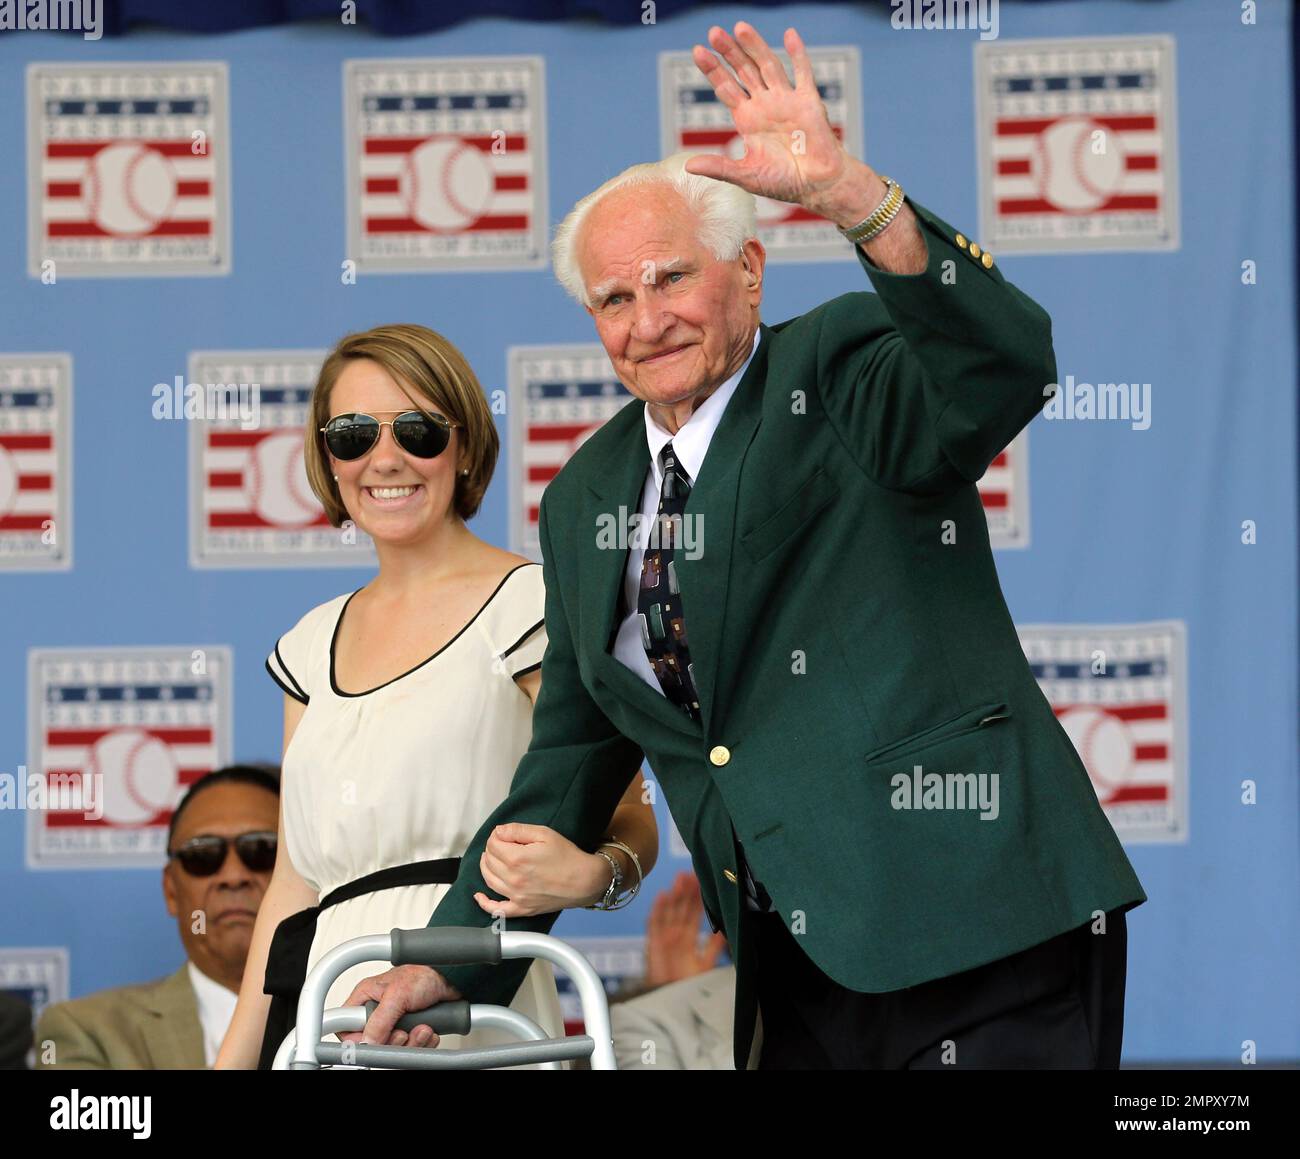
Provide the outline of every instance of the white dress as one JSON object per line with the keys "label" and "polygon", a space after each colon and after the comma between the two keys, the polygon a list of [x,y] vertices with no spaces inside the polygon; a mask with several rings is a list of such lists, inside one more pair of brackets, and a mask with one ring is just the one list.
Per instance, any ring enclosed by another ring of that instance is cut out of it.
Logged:
{"label": "white dress", "polygon": [[[298,874],[322,896],[348,882],[388,867],[462,855],[485,819],[506,796],[515,770],[531,739],[532,703],[513,678],[539,667],[546,644],[542,567],[523,563],[512,570],[470,622],[432,657],[403,675],[366,693],[341,693],[334,680],[333,645],[350,593],[314,607],[281,639],[267,661],[268,671],[285,692],[308,706],[283,757],[282,803],[287,851]],[[309,969],[329,949],[350,938],[425,926],[450,885],[426,884],[389,888],[336,904],[320,913],[310,954]],[[552,966],[536,960],[511,1005],[538,1023],[551,1038],[564,1035],[563,1022]],[[376,962],[348,969],[331,987],[326,1007],[341,1006],[358,981],[389,968]],[[440,1040],[448,1048],[517,1041],[507,1033],[488,1029]]]}

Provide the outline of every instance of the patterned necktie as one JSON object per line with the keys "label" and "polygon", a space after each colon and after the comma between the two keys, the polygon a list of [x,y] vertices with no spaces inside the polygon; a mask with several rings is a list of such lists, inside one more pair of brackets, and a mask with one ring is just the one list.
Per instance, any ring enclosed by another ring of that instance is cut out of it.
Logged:
{"label": "patterned necktie", "polygon": [[[682,537],[682,522],[691,485],[684,471],[679,467],[670,441],[662,450],[664,476],[654,531],[644,553],[638,595],[638,611],[643,644],[653,670],[668,700],[680,706],[693,719],[700,720],[700,708],[687,641],[679,584],[674,561],[675,549]],[[762,884],[755,880],[746,861],[744,868],[744,880],[748,908],[755,910],[772,910],[772,902]]]}
{"label": "patterned necktie", "polygon": [[700,719],[700,709],[688,647],[676,567],[674,562],[675,548],[680,540],[686,503],[691,487],[685,472],[679,467],[670,441],[662,450],[663,480],[656,521],[643,557],[637,602],[642,641],[652,668],[668,700],[682,708],[693,719]]}

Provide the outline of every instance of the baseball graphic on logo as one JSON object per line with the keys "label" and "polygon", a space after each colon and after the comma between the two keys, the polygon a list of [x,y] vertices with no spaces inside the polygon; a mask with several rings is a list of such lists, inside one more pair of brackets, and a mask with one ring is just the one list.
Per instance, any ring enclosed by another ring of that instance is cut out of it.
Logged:
{"label": "baseball graphic on logo", "polygon": [[455,231],[469,226],[486,211],[494,189],[493,171],[481,150],[457,138],[435,138],[424,142],[408,155],[400,180],[409,215],[427,229],[438,231]]}
{"label": "baseball graphic on logo", "polygon": [[91,158],[83,185],[83,201],[88,214],[103,230],[118,236],[140,236],[148,233],[171,215],[177,194],[174,171],[161,154],[145,145],[120,143],[107,146]]}
{"label": "baseball graphic on logo", "polygon": [[1060,717],[1060,722],[1079,754],[1101,799],[1105,801],[1130,779],[1134,770],[1134,750],[1129,730],[1122,720],[1098,707],[1080,706],[1070,708]]}
{"label": "baseball graphic on logo", "polygon": [[1060,209],[1070,212],[1084,212],[1093,210],[1105,203],[1118,188],[1125,169],[1125,159],[1118,134],[1088,117],[1064,117],[1040,134],[1030,161],[1031,174],[1042,197]]}
{"label": "baseball graphic on logo", "polygon": [[175,807],[178,782],[178,771],[171,751],[164,742],[139,728],[124,728],[111,731],[98,739],[92,747],[83,775],[97,776],[104,820],[115,825],[140,825],[151,821],[161,812]]}
{"label": "baseball graphic on logo", "polygon": [[293,429],[272,433],[253,446],[244,476],[245,497],[251,508],[267,522],[281,526],[305,526],[321,517],[323,510],[308,484],[304,462],[302,435]]}
{"label": "baseball graphic on logo", "polygon": [[0,519],[14,510],[16,503],[18,491],[18,474],[17,467],[12,456],[5,447],[0,446]]}

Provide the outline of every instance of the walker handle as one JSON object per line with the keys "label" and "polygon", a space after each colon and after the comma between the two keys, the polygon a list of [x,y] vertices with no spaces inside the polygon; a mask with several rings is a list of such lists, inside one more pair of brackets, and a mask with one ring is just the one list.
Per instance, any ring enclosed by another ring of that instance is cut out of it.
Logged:
{"label": "walker handle", "polygon": [[[471,1028],[470,1005],[468,1001],[454,1000],[436,1004],[423,1010],[408,1012],[399,1019],[394,1028],[408,1032],[418,1025],[428,1025],[439,1035],[451,1034],[464,1035],[469,1033]],[[364,1003],[368,1020],[379,1004],[372,1000]]]}
{"label": "walker handle", "polygon": [[500,935],[489,927],[426,927],[413,930],[393,929],[390,934],[392,949],[390,960],[393,966],[416,964],[432,967],[477,964],[499,964],[501,960]]}

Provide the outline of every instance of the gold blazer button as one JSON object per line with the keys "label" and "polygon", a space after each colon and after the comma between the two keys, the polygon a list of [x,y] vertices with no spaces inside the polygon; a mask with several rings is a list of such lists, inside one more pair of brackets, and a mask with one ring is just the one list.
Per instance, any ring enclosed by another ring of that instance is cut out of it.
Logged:
{"label": "gold blazer button", "polygon": [[716,766],[722,766],[728,763],[731,755],[727,747],[719,745],[714,747],[710,750],[709,757],[712,764]]}
{"label": "gold blazer button", "polygon": [[993,256],[986,250],[981,257],[981,263],[986,269],[991,267],[993,264]]}
{"label": "gold blazer button", "polygon": [[731,869],[724,869],[724,875],[729,882],[733,884],[737,884],[738,880],[737,876]]}
{"label": "gold blazer button", "polygon": [[965,249],[968,243],[967,240],[963,234],[957,232],[955,239],[957,245],[961,248]]}
{"label": "gold blazer button", "polygon": [[969,247],[969,251],[972,257],[979,258],[982,251],[980,246],[976,243],[972,242]]}

